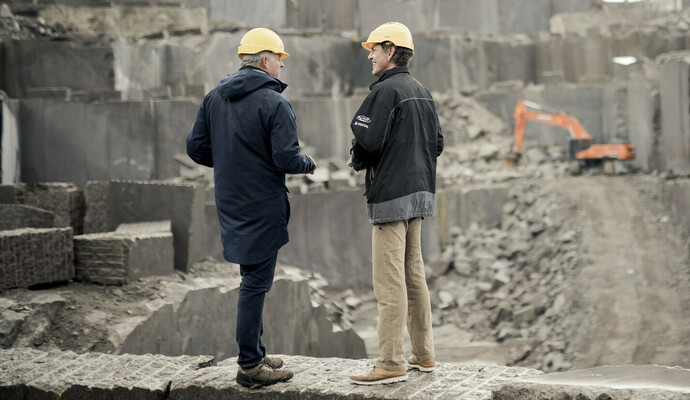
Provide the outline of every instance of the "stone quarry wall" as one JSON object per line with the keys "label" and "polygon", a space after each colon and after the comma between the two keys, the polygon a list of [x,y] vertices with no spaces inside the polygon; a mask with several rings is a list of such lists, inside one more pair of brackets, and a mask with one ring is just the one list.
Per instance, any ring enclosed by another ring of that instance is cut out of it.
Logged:
{"label": "stone quarry wall", "polygon": [[[207,18],[211,21],[225,21],[242,26],[269,26],[275,28],[295,28],[326,32],[348,32],[354,35],[365,36],[380,23],[378,15],[386,14],[388,19],[403,22],[415,33],[431,32],[437,30],[478,31],[497,34],[528,33],[549,30],[548,19],[556,13],[588,10],[590,2],[575,0],[521,0],[517,2],[513,0],[450,0],[436,1],[414,0],[384,0],[373,3],[367,0],[261,0],[250,4],[241,0],[155,0],[147,3],[158,5],[163,10],[167,6],[184,5],[186,9],[201,7],[207,9]],[[140,6],[140,1],[70,0],[53,1],[43,0],[8,0],[9,4],[15,12],[43,10],[55,4],[68,7],[95,6],[106,7],[112,5],[131,7]]]}
{"label": "stone quarry wall", "polygon": [[[3,175],[16,181],[71,181],[82,187],[88,179],[165,179],[180,175],[176,155],[184,156],[184,137],[195,115],[201,97],[225,75],[239,68],[239,60],[231,49],[236,47],[245,30],[229,27],[195,30],[184,24],[199,10],[189,9],[189,17],[171,20],[164,34],[132,38],[51,41],[33,38],[0,41],[1,64],[0,85],[12,97],[20,98],[14,110],[4,101],[3,136]],[[436,28],[456,18],[477,20],[476,13],[507,13],[507,2],[422,2],[410,0],[392,7],[400,13],[414,15],[415,25],[437,27],[414,33],[418,51],[411,65],[414,76],[436,93],[459,92],[474,96],[510,126],[514,104],[522,97],[565,111],[578,118],[599,143],[630,141],[641,150],[634,165],[644,170],[665,169],[684,170],[685,156],[673,153],[685,147],[686,136],[675,137],[675,123],[685,124],[671,106],[665,117],[658,115],[658,109],[673,100],[682,111],[682,98],[672,98],[675,79],[683,80],[679,58],[660,57],[663,71],[648,79],[648,87],[630,76],[611,83],[617,67],[611,60],[613,56],[632,55],[641,60],[688,48],[690,36],[682,26],[685,11],[678,14],[653,14],[662,22],[650,23],[641,18],[652,14],[627,13],[637,18],[639,28],[620,21],[599,35],[578,36],[592,28],[591,13],[578,14],[561,22],[566,29],[562,35],[488,35],[477,27],[476,32],[440,31]],[[290,85],[284,94],[294,102],[301,139],[319,157],[346,157],[350,139],[349,120],[372,80],[369,63],[358,43],[362,34],[346,34],[346,21],[335,30],[293,30],[301,24],[320,25],[335,13],[353,7],[361,12],[360,2],[291,2],[270,12],[289,15],[282,35],[292,55],[281,77]],[[496,25],[507,26],[522,21],[535,25],[522,11],[540,18],[559,12],[581,11],[575,1],[521,2],[510,16],[495,18]],[[567,146],[567,136],[554,127],[535,125],[529,131],[540,143]],[[137,6],[128,13],[119,14],[125,25],[137,26]],[[225,2],[223,7],[235,6],[235,17],[253,12],[237,2]],[[20,168],[11,167],[16,161],[12,148],[20,145]],[[655,123],[659,118],[666,127],[661,141]],[[212,2],[188,2],[184,5],[221,7]],[[361,20],[355,17],[357,29],[364,29]],[[375,7],[392,5],[384,1]],[[656,86],[662,94],[657,99]]]}

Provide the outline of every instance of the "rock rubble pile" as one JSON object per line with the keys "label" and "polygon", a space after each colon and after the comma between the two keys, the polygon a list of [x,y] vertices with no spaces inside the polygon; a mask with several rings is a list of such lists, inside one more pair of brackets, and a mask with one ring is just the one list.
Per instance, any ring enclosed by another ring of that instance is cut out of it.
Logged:
{"label": "rock rubble pile", "polygon": [[564,356],[567,345],[567,309],[573,306],[563,289],[568,277],[574,274],[583,261],[579,242],[580,234],[577,226],[572,224],[567,218],[575,207],[557,193],[550,191],[543,191],[537,183],[521,182],[512,187],[510,197],[503,210],[503,221],[500,227],[482,228],[475,224],[463,231],[456,227],[452,228],[453,239],[438,259],[429,264],[428,276],[433,305],[434,325],[454,324],[461,329],[472,332],[474,340],[494,340],[498,342],[516,338],[524,340],[528,343],[520,354],[515,355],[514,363],[533,366],[546,371],[564,370],[570,367]]}
{"label": "rock rubble pile", "polygon": [[46,37],[54,39],[67,39],[70,35],[74,33],[74,28],[66,27],[59,23],[49,24],[42,18],[32,18],[14,15],[6,4],[0,5],[0,41],[5,39],[14,40],[30,39],[40,37]]}

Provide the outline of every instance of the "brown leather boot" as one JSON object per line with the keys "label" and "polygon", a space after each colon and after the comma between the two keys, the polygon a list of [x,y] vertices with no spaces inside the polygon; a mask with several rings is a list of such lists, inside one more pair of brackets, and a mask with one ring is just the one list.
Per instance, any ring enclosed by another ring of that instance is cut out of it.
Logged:
{"label": "brown leather boot", "polygon": [[374,367],[367,375],[357,376],[350,376],[353,383],[361,385],[367,385],[388,384],[407,380],[407,371],[392,371],[376,367]]}
{"label": "brown leather boot", "polygon": [[408,367],[417,369],[423,372],[430,372],[435,370],[436,366],[435,359],[431,359],[422,361],[418,360],[413,354],[408,360]]}

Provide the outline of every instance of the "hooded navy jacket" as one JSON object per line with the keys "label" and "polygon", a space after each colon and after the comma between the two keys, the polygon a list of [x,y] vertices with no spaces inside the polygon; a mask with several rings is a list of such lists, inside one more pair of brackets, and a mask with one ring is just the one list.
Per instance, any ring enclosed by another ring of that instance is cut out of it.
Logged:
{"label": "hooded navy jacket", "polygon": [[191,159],[202,165],[214,168],[215,198],[220,226],[224,257],[227,261],[242,264],[256,264],[271,258],[289,240],[287,227],[290,211],[284,174],[308,173],[316,166],[310,157],[300,153],[294,112],[290,103],[281,93],[288,85],[254,67],[242,67],[239,71],[221,80],[217,87],[206,95],[191,129],[186,138],[187,152]]}

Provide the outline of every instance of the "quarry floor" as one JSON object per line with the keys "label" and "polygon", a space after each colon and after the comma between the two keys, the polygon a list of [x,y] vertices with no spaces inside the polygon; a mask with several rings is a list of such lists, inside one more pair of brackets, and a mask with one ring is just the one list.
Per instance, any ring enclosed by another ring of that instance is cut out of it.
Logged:
{"label": "quarry floor", "polygon": [[[558,393],[581,394],[593,399],[605,393],[615,399],[657,398],[662,399],[688,398],[690,391],[687,370],[690,366],[690,299],[688,237],[676,229],[659,200],[659,180],[641,175],[610,177],[595,174],[539,181],[548,191],[557,191],[570,200],[562,212],[567,213],[566,223],[578,226],[582,234],[582,252],[587,261],[579,272],[561,281],[571,303],[565,323],[568,336],[568,354],[579,383],[574,385],[567,376],[557,375],[554,382],[527,381],[521,378],[543,375],[533,360],[516,360],[514,356],[527,346],[531,338],[520,338],[499,342],[483,336],[483,332],[465,331],[451,324],[434,327],[437,357],[442,367],[433,375],[412,372],[408,383],[369,390],[350,385],[346,376],[367,370],[376,356],[376,310],[372,295],[365,290],[358,294],[365,302],[350,314],[355,330],[365,340],[369,360],[316,359],[296,356],[289,358],[298,374],[292,383],[267,390],[276,398],[387,398],[544,399],[557,398]],[[107,322],[100,319],[106,315],[145,315],[141,302],[161,296],[156,279],[179,281],[193,278],[226,275],[233,270],[204,263],[188,274],[178,273],[166,277],[150,278],[119,287],[73,283],[29,290],[21,289],[2,292],[1,300],[9,298],[19,304],[51,303],[50,297],[57,293],[64,298],[64,307],[79,317],[61,321],[36,319],[30,335],[18,337],[13,350],[2,350],[3,357],[34,348],[61,357],[66,349],[84,354],[68,356],[70,360],[122,356],[98,355],[113,352],[110,344],[99,339]],[[229,398],[229,393],[239,394],[239,398],[263,398],[260,393],[235,387],[232,358],[187,378],[178,386],[172,385],[171,398],[192,398],[202,393],[209,398]],[[600,370],[589,374],[581,372],[584,368],[631,364],[665,366],[661,370],[617,370],[614,382],[629,382],[620,386],[602,383]],[[658,382],[644,383],[659,371],[661,376],[680,374],[680,389],[669,388]],[[0,382],[19,364],[6,358],[0,367]],[[18,387],[5,381],[0,386],[0,398],[5,398],[2,391]]]}

